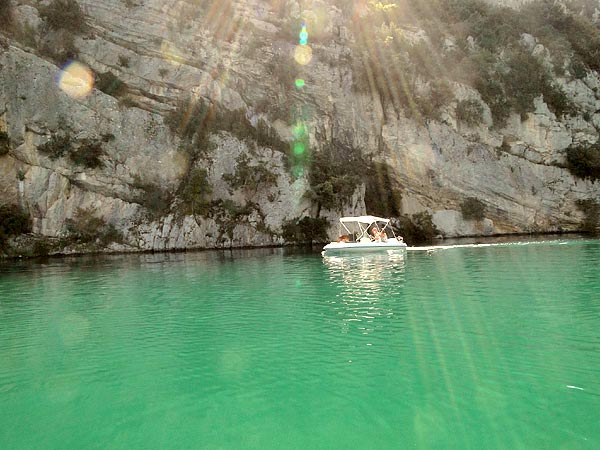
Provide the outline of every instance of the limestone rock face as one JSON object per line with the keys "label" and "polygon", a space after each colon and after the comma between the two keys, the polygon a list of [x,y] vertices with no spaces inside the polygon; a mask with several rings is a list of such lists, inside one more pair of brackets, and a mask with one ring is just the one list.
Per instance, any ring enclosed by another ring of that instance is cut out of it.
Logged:
{"label": "limestone rock face", "polygon": [[[442,120],[416,121],[395,113],[372,96],[354,92],[352,67],[347,62],[353,39],[338,8],[323,1],[303,2],[302,13],[314,25],[311,36],[317,38],[309,64],[301,67],[294,61],[301,8],[297,2],[280,2],[284,11],[260,0],[239,0],[232,11],[206,11],[192,2],[80,0],[90,30],[74,38],[79,60],[95,74],[113,73],[127,88],[127,94],[118,98],[96,89],[76,99],[57,86],[62,69],[31,46],[43,39],[40,31],[28,43],[0,36],[0,129],[10,137],[10,152],[0,156],[0,194],[4,203],[20,203],[33,217],[33,232],[52,237],[65,236],[69,221],[83,210],[122,231],[125,242],[118,249],[159,250],[283,244],[282,225],[297,218],[316,214],[306,194],[309,189],[306,162],[290,167],[296,124],[302,121],[307,133],[305,141],[312,151],[320,151],[325,141],[338,140],[391,167],[393,177],[402,188],[402,213],[429,211],[444,236],[577,230],[583,214],[576,207],[577,200],[600,199],[599,184],[573,178],[564,168],[566,148],[573,143],[594,143],[598,138],[600,99],[597,95],[600,79],[596,76],[562,85],[569,95],[587,115],[559,121],[539,97],[535,112],[524,119],[513,114],[502,131],[492,128],[490,111],[475,91],[458,83],[452,87],[457,100],[476,100],[483,105],[482,125],[467,126],[459,122],[452,106],[442,113]],[[181,99],[190,96],[203,99],[227,112],[243,111],[256,128],[261,120],[288,148],[284,150],[235,135],[233,123],[208,133],[208,150],[192,160],[186,153],[184,139],[172,131],[165,120]],[[205,199],[222,205],[210,213],[196,215],[179,208],[177,197],[192,168],[205,169],[212,190]],[[39,149],[62,132],[78,142],[102,142],[101,164],[91,168],[74,162],[67,154],[54,158]],[[250,167],[261,165],[277,177],[269,185],[233,189],[223,176],[235,172],[241,154],[248,155]],[[319,212],[333,223],[338,215],[365,214],[365,185],[358,186],[351,200],[338,210]],[[18,19],[33,30],[43,30],[37,2],[16,2]],[[478,221],[463,220],[459,207],[466,197],[476,197],[486,205],[485,219]],[[150,211],[151,193],[161,191],[168,207],[161,215]],[[294,78],[307,79],[304,88],[295,88]],[[535,38],[526,35],[523,40],[535,50]],[[525,1],[505,2],[512,7]]]}

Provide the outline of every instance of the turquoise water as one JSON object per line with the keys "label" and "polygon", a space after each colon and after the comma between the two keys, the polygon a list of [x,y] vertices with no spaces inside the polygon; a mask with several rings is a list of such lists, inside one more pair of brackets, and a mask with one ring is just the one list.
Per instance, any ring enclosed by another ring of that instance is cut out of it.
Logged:
{"label": "turquoise water", "polygon": [[130,449],[600,449],[600,240],[574,240],[486,247],[441,249],[433,252],[408,252],[404,258],[374,257],[323,260],[319,254],[288,254],[282,250],[55,259],[40,263],[13,262],[0,265],[0,449]]}

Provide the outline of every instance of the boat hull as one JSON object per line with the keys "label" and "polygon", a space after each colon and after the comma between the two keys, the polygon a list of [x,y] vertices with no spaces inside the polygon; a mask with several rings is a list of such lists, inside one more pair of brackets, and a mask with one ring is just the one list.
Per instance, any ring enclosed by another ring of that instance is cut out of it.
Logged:
{"label": "boat hull", "polygon": [[322,254],[325,255],[361,254],[362,253],[387,253],[392,252],[396,253],[406,250],[407,246],[404,242],[369,242],[365,243],[361,242],[341,243],[334,243],[332,242],[324,247]]}

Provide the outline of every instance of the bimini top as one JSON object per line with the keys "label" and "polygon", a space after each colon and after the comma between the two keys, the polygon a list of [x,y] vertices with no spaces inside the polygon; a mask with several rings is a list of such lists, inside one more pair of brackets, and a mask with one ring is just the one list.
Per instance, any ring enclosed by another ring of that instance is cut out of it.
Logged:
{"label": "bimini top", "polygon": [[391,219],[382,218],[374,216],[366,215],[368,216],[348,217],[344,217],[340,218],[340,223],[357,223],[355,222],[369,224],[376,222],[381,222],[388,223]]}

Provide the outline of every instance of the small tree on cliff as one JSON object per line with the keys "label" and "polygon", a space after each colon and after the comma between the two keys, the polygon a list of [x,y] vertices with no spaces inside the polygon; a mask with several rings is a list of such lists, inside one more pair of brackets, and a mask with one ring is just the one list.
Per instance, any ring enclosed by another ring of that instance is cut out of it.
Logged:
{"label": "small tree on cliff", "polygon": [[0,0],[0,31],[11,31],[13,24],[13,12],[12,7],[11,0]]}
{"label": "small tree on cliff", "polygon": [[202,168],[195,168],[190,171],[188,176],[183,182],[181,188],[181,198],[183,202],[184,212],[193,215],[206,213],[209,205],[207,197],[212,193],[212,187],[208,179],[208,173],[206,169]]}
{"label": "small tree on cliff", "polygon": [[87,28],[85,21],[85,16],[76,0],[53,0],[50,4],[44,7],[40,8],[40,15],[53,30],[59,30],[63,29],[76,34],[85,32]]}
{"label": "small tree on cliff", "polygon": [[344,145],[337,141],[332,141],[320,151],[313,153],[309,175],[310,190],[306,196],[317,205],[317,218],[322,208],[328,209],[341,208],[345,202],[350,201],[351,197],[366,175],[367,165],[359,149]]}

